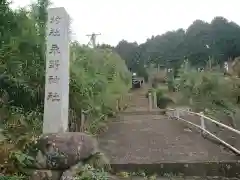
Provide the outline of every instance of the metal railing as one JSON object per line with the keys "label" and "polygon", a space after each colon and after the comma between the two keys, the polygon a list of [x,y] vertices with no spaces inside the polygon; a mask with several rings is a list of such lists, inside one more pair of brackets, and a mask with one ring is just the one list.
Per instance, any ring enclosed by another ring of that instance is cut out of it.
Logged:
{"label": "metal railing", "polygon": [[[170,113],[169,117],[172,118],[174,117],[175,118],[191,125],[201,130],[203,136],[207,134],[225,146],[230,149],[237,154],[240,155],[240,150],[237,149],[223,140],[218,137],[206,129],[205,122],[206,120],[219,126],[223,128],[225,128],[239,135],[240,135],[240,131],[233,128],[217,121],[209,117],[205,116],[203,112],[198,113],[190,111],[190,108],[187,108],[187,110],[176,108],[178,109],[169,109],[168,107],[167,111],[173,111],[173,113]],[[188,115],[196,115],[200,117],[200,121],[201,125],[198,125],[189,121],[185,119],[180,117],[181,112],[182,113],[184,113]],[[149,93],[148,95],[149,101],[149,111],[151,111],[155,108],[157,108],[156,92],[152,93],[154,94]]]}
{"label": "metal railing", "polygon": [[[233,128],[217,121],[211,118],[204,115],[203,112],[198,113],[190,111],[190,109],[186,110],[180,109],[167,109],[167,111],[174,112],[167,115],[171,118],[175,118],[191,125],[201,130],[203,135],[205,135],[207,134],[219,142],[224,145],[228,148],[230,149],[238,155],[240,155],[240,151],[226,142],[215,135],[206,129],[205,122],[206,120],[219,126],[223,128],[225,128],[239,135],[240,135],[240,131]],[[182,113],[184,113],[188,115],[196,115],[200,117],[200,119],[201,125],[198,125],[189,121],[185,119],[180,117],[181,112]]]}

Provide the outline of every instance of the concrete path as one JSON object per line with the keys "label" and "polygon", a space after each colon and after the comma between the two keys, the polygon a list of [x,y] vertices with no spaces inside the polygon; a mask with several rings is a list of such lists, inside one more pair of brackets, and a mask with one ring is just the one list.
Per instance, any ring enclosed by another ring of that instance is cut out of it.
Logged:
{"label": "concrete path", "polygon": [[[100,142],[100,146],[103,151],[110,159],[112,164],[147,164],[170,163],[191,163],[215,161],[231,161],[236,160],[236,156],[221,146],[213,143],[209,140],[205,139],[196,131],[188,129],[184,123],[176,120],[169,119],[164,115],[153,115],[149,114],[145,115],[124,114],[120,114],[120,118],[117,120],[110,123],[109,126],[108,131],[101,135],[99,140]],[[147,89],[146,87],[141,90],[137,90],[137,92],[133,94],[132,101],[128,110],[126,111],[136,111],[147,110],[148,104],[147,98],[145,96]]]}

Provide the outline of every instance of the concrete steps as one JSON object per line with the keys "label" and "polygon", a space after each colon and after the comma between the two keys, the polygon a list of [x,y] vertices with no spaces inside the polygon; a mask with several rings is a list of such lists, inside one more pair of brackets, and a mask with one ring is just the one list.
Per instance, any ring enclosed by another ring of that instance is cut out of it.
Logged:
{"label": "concrete steps", "polygon": [[[164,110],[154,109],[151,111],[148,110],[148,100],[145,96],[148,88],[146,86],[145,89],[140,89],[130,93],[132,93],[132,97],[128,107],[125,111],[118,114],[117,120],[109,125],[109,129],[100,139],[100,146],[104,153],[109,157],[114,173],[125,171],[126,172],[135,173],[140,171],[150,175],[157,174],[158,176],[155,180],[195,180],[236,179],[240,179],[240,162],[236,156],[219,145],[214,144],[204,138],[197,132],[185,132],[185,127],[183,123],[167,118],[164,114]],[[142,180],[147,178],[140,176],[135,176],[130,178],[123,178],[125,179]]]}

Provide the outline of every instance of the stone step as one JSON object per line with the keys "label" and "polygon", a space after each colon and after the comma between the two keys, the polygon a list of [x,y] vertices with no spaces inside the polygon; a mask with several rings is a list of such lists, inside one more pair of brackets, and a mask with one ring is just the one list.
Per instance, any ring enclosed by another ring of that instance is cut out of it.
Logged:
{"label": "stone step", "polygon": [[[128,172],[129,174],[133,173],[144,172],[147,174],[151,175],[155,174],[159,176],[161,176],[166,179],[166,175],[185,177],[188,176],[194,177],[192,176],[204,177],[209,176],[213,178],[219,177],[219,176],[223,177],[234,178],[240,178],[240,162],[235,161],[223,162],[219,162],[215,161],[217,162],[197,162],[193,163],[183,162],[167,162],[163,163],[147,164],[113,164],[111,165],[114,173],[124,172]],[[172,179],[174,179],[173,176]]]}

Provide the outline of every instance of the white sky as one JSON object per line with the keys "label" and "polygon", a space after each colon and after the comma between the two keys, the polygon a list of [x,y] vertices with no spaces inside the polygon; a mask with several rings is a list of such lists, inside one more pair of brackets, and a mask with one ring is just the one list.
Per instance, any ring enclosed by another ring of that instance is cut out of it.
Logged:
{"label": "white sky", "polygon": [[[240,14],[239,10],[240,4],[240,0],[162,0],[52,0],[55,6],[62,6],[67,10],[73,20],[72,27],[76,39],[83,44],[89,41],[85,34],[100,33],[103,35],[97,37],[97,42],[115,45],[121,40],[124,39],[131,42],[136,41],[139,43],[145,42],[145,40],[153,35],[158,35],[164,33],[169,30],[175,30],[179,28],[187,28],[194,20],[199,19],[210,22],[215,16],[223,16],[228,19],[240,24]],[[22,7],[28,5],[32,0],[13,0],[13,7]]]}

